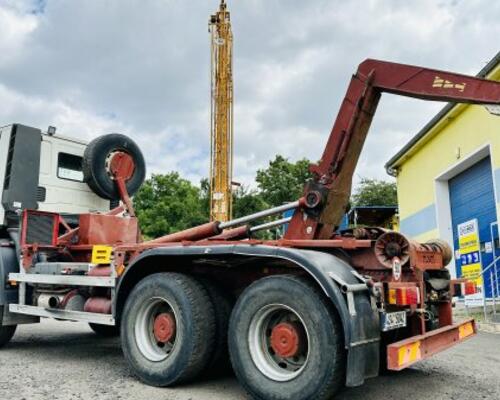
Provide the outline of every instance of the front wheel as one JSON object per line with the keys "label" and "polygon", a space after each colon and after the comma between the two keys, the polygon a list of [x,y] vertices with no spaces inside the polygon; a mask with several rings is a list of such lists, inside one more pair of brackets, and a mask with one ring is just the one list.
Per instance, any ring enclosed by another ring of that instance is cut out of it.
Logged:
{"label": "front wheel", "polygon": [[126,358],[134,373],[145,383],[155,386],[168,386],[194,379],[207,365],[212,354],[215,332],[214,313],[212,303],[204,286],[191,277],[177,273],[157,273],[144,278],[133,290],[127,299],[122,317],[121,330],[122,349]]}
{"label": "front wheel", "polygon": [[6,326],[2,326],[0,320],[0,348],[4,347],[11,340],[15,333],[17,326],[18,325]]}
{"label": "front wheel", "polygon": [[335,312],[319,290],[306,280],[292,276],[274,276],[259,280],[247,288],[240,297],[232,313],[229,331],[229,349],[234,370],[240,382],[254,398],[278,400],[329,399],[342,386],[345,372],[342,327]]}

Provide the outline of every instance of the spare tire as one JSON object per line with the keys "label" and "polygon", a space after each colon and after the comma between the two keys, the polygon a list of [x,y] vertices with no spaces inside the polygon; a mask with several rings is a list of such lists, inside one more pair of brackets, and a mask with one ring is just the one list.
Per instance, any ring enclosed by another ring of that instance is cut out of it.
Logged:
{"label": "spare tire", "polygon": [[141,186],[145,178],[146,171],[144,158],[141,151],[135,142],[125,135],[115,133],[101,136],[90,142],[84,153],[82,167],[84,176],[84,180],[93,191],[100,197],[111,200],[116,200],[120,199],[119,192],[111,174],[108,169],[108,162],[111,155],[116,152],[123,152],[132,157],[134,164],[134,170],[131,176],[126,182],[126,187],[129,195],[132,196]]}

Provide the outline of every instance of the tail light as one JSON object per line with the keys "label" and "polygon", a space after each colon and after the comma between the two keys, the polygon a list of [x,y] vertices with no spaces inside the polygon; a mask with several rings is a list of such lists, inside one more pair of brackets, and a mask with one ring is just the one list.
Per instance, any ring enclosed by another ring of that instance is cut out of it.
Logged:
{"label": "tail light", "polygon": [[420,303],[420,292],[418,287],[400,287],[396,288],[389,289],[388,296],[389,294],[389,304],[401,306],[416,305]]}
{"label": "tail light", "polygon": [[473,282],[467,282],[463,285],[465,285],[465,292],[464,290],[465,295],[471,295],[476,293],[477,291],[477,287],[475,283]]}
{"label": "tail light", "polygon": [[478,292],[476,283],[471,281],[465,281],[467,282],[462,282],[454,284],[454,295],[457,296],[463,296],[476,294]]}

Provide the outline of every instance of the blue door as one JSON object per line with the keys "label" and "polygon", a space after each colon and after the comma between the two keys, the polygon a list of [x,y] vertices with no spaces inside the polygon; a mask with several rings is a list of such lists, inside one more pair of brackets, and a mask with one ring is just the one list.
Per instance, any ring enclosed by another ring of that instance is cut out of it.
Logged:
{"label": "blue door", "polygon": [[[455,250],[459,249],[457,227],[461,223],[474,219],[478,220],[479,237],[480,241],[482,265],[483,269],[489,265],[493,260],[493,253],[490,251],[495,244],[492,239],[490,225],[496,221],[496,210],[490,157],[487,157],[453,178],[449,182],[449,187],[454,245]],[[483,279],[486,296],[491,298],[491,284],[489,273]],[[457,276],[461,277],[461,261],[459,257],[455,257]],[[492,244],[487,247],[486,243]]]}

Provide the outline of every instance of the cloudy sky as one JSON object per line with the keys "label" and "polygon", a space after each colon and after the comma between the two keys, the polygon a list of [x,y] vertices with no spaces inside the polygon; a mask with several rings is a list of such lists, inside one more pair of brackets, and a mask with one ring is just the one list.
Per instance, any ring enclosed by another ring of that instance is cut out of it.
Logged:
{"label": "cloudy sky", "polygon": [[[208,173],[209,141],[209,39],[206,20],[217,8],[219,0],[0,0],[0,125],[18,122],[45,129],[49,125],[56,125],[59,133],[89,139],[104,133],[121,132],[131,136],[142,146],[150,174],[175,170],[195,182]],[[293,160],[305,157],[315,160],[319,158],[351,75],[362,60],[371,57],[475,74],[500,50],[500,1],[421,0],[417,1],[377,0],[342,1],[322,0],[229,0],[235,39],[235,180],[250,184],[257,169],[263,167],[277,152]],[[382,101],[358,167],[357,176],[386,178],[383,164],[429,120],[443,105],[387,96]]]}

